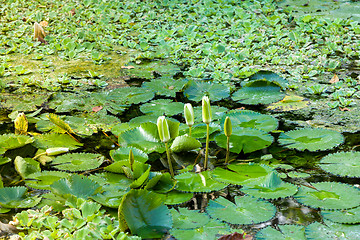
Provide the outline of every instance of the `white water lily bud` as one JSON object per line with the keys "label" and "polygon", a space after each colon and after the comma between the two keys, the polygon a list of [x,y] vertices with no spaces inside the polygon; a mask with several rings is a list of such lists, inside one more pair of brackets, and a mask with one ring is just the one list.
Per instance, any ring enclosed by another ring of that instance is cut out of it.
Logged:
{"label": "white water lily bud", "polygon": [[230,137],[232,133],[232,127],[230,118],[227,116],[224,123],[224,129],[225,135],[226,137]]}
{"label": "white water lily bud", "polygon": [[157,124],[159,136],[160,136],[160,140],[165,143],[169,141],[170,139],[170,133],[168,124],[166,118],[165,120],[165,116],[160,116],[157,120]]}
{"label": "white water lily bud", "polygon": [[46,155],[51,156],[53,156],[68,152],[69,150],[69,148],[61,147],[58,147],[54,148],[50,148],[46,149]]}
{"label": "white water lily bud", "polygon": [[192,127],[194,124],[194,113],[192,105],[190,103],[186,103],[184,106],[184,113],[186,124],[190,127]]}
{"label": "white water lily bud", "polygon": [[210,101],[208,97],[206,96],[205,95],[202,99],[202,118],[204,123],[208,124],[210,123],[212,119],[211,118],[211,112]]}

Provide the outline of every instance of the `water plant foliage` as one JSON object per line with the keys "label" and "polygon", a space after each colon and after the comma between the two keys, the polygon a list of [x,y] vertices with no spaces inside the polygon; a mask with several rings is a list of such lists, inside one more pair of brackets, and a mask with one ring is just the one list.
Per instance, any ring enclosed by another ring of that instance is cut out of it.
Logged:
{"label": "water plant foliage", "polygon": [[[345,139],[341,132],[358,132],[359,106],[359,23],[355,21],[359,4],[355,1],[322,1],[328,4],[310,2],[301,6],[293,1],[235,1],[231,0],[217,1],[105,1],[85,0],[80,3],[72,0],[46,2],[10,0],[1,4],[0,53],[0,212],[12,218],[21,239],[47,238],[52,239],[136,239],[145,238],[216,239],[246,232],[257,239],[333,239],[337,238],[354,239],[359,236],[359,189],[356,181],[360,174],[355,134],[347,134]],[[295,6],[298,12],[290,10],[287,5]],[[349,18],[336,18],[345,12]],[[319,15],[331,12],[325,19]],[[290,222],[302,225],[283,225]]]}

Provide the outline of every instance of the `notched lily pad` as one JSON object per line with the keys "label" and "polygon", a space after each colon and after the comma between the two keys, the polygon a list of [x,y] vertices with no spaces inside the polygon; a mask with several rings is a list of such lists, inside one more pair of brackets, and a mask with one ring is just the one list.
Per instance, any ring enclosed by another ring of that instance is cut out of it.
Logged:
{"label": "notched lily pad", "polygon": [[2,134],[4,135],[0,135],[0,154],[2,154],[6,152],[7,150],[19,148],[25,145],[33,142],[35,140],[31,137],[23,135],[9,134]]}
{"label": "notched lily pad", "polygon": [[183,112],[184,106],[184,104],[180,102],[173,102],[172,100],[166,99],[157,99],[159,100],[154,100],[148,103],[146,103],[140,106],[140,110],[145,114],[149,114],[159,116],[164,115],[169,116],[169,117]]}
{"label": "notched lily pad", "polygon": [[27,188],[22,186],[18,187],[10,187],[0,188],[0,205],[5,208],[28,208],[36,206],[41,200],[41,197],[34,196],[32,197],[26,197]]}
{"label": "notched lily pad", "polygon": [[297,201],[307,206],[329,210],[332,209],[348,209],[356,207],[360,205],[360,189],[354,187],[350,185],[336,182],[320,182],[316,183],[312,183],[312,185],[315,189],[309,187],[303,186],[300,187],[298,192],[294,197]]}
{"label": "notched lily pad", "polygon": [[333,222],[344,224],[356,224],[360,223],[360,206],[357,206],[359,207],[349,209],[335,210],[323,210],[321,211],[321,215],[325,218]]}
{"label": "notched lily pad", "polygon": [[288,148],[292,149],[296,149],[301,151],[306,150],[312,151],[325,150],[331,149],[343,143],[344,142],[344,138],[342,134],[338,132],[332,130],[312,128],[305,128],[303,129],[292,130],[284,133],[281,133],[278,141],[282,145]]}
{"label": "notched lily pad", "polygon": [[339,235],[341,240],[352,240],[357,239],[360,235],[360,229],[358,225],[351,225],[334,223],[330,221],[324,220],[324,224],[318,223],[320,222],[315,222],[307,226],[306,226],[305,230],[306,238],[309,239],[321,240],[326,239],[339,239]]}
{"label": "notched lily pad", "polygon": [[306,240],[305,234],[305,230],[304,226],[298,225],[278,225],[279,231],[274,228],[270,226],[266,226],[268,227],[262,229],[255,235],[256,239],[261,240],[269,240],[273,239],[280,240],[291,239],[302,240]]}
{"label": "notched lily pad", "polygon": [[344,177],[351,177],[360,178],[360,152],[337,152],[339,153],[330,154],[321,159],[320,164],[320,166],[324,171],[332,173],[332,174]]}
{"label": "notched lily pad", "polygon": [[184,91],[184,94],[189,100],[197,102],[201,101],[203,96],[207,95],[211,101],[217,101],[221,100],[230,96],[230,91],[229,87],[219,83],[213,83],[201,81],[190,81]]}
{"label": "notched lily pad", "polygon": [[26,177],[25,182],[27,186],[32,188],[46,190],[51,190],[50,185],[59,180],[63,178],[66,178],[70,176],[70,174],[65,172],[55,171],[43,171],[41,172],[36,172],[31,174]]}
{"label": "notched lily pad", "polygon": [[226,199],[222,197],[220,197],[214,200],[210,200],[208,207],[206,209],[210,216],[229,223],[234,224],[254,224],[264,222],[269,220],[275,216],[276,210],[275,206],[269,202],[262,200],[249,196],[235,196],[235,204]]}
{"label": "notched lily pad", "polygon": [[105,159],[106,158],[99,154],[83,153],[69,153],[71,154],[66,154],[56,157],[51,163],[52,167],[53,167],[60,170],[72,171],[70,172],[84,171],[97,168],[98,167],[102,164]]}

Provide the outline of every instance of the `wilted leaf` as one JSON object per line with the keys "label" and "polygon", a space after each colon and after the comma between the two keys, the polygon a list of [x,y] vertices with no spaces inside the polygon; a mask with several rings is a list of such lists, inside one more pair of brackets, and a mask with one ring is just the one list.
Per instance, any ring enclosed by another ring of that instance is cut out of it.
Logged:
{"label": "wilted leaf", "polygon": [[333,84],[340,81],[339,80],[339,79],[337,75],[335,73],[334,75],[330,81],[328,82],[332,84]]}

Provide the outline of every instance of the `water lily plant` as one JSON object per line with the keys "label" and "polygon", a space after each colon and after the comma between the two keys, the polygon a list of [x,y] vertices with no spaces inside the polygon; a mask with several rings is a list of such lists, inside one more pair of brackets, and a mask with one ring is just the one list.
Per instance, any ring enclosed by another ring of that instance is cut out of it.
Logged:
{"label": "water lily plant", "polygon": [[209,139],[209,125],[212,119],[211,118],[211,112],[210,101],[208,96],[204,96],[202,99],[202,117],[203,121],[206,125],[207,126],[206,143],[205,158],[204,167],[205,171],[207,169],[208,161],[208,157]]}

